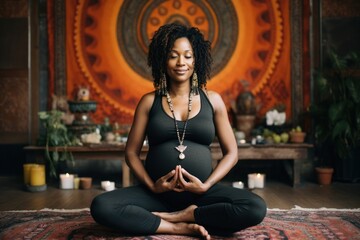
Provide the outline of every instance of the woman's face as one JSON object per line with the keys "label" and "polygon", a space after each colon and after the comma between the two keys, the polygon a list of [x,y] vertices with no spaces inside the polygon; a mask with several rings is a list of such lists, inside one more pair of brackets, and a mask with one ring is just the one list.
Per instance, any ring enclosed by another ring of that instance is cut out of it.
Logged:
{"label": "woman's face", "polygon": [[171,80],[177,82],[183,82],[189,80],[194,71],[194,66],[195,60],[193,50],[191,44],[187,38],[183,37],[176,40],[172,49],[169,54],[169,57],[167,63],[167,73]]}

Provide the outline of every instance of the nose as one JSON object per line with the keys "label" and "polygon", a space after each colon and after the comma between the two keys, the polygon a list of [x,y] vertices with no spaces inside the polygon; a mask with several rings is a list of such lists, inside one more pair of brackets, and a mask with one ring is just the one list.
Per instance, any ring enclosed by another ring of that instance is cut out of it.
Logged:
{"label": "nose", "polygon": [[185,64],[185,61],[183,56],[181,56],[178,58],[177,65],[182,66]]}

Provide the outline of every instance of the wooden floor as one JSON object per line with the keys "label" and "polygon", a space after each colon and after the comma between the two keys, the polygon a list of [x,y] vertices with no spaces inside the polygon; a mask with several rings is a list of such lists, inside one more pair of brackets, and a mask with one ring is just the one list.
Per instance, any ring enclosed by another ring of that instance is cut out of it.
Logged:
{"label": "wooden floor", "polygon": [[[264,189],[256,189],[252,191],[264,198],[269,208],[292,209],[295,205],[306,208],[318,208],[322,207],[333,208],[360,208],[360,183],[333,183],[329,186],[320,186],[314,183],[307,182],[294,189],[288,184],[275,181],[268,181]],[[100,188],[99,184],[96,181],[90,190],[60,190],[56,182],[49,184],[46,191],[33,193],[25,190],[20,177],[0,177],[0,211],[9,210],[39,210],[44,208],[59,209],[69,209],[88,208],[92,200],[95,196],[104,192]],[[223,182],[223,184],[231,184],[229,183]]]}

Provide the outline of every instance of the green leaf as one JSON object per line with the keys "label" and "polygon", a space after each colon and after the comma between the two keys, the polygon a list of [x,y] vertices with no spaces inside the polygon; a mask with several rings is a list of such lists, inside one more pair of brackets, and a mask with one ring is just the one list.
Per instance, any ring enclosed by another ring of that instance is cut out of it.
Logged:
{"label": "green leaf", "polygon": [[355,80],[351,79],[348,79],[347,83],[346,81],[346,86],[348,91],[351,98],[355,103],[359,103],[360,101],[360,94],[359,96],[360,88],[360,79]]}
{"label": "green leaf", "polygon": [[332,132],[332,139],[336,140],[338,138],[342,137],[346,137],[350,132],[350,127],[349,123],[345,120],[342,120],[336,123]]}
{"label": "green leaf", "polygon": [[344,102],[340,102],[330,105],[330,106],[328,114],[329,120],[330,118],[331,125],[336,124],[334,123],[345,116],[343,114],[346,107],[346,103]]}
{"label": "green leaf", "polygon": [[59,160],[59,155],[58,151],[53,151],[52,154],[52,159],[54,162],[58,162]]}

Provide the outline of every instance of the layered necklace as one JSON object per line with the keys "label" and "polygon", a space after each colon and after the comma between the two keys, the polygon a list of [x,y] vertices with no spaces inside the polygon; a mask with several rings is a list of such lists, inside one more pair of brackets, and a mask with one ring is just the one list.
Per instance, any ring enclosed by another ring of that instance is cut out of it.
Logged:
{"label": "layered necklace", "polygon": [[180,132],[178,126],[177,121],[175,117],[172,100],[168,92],[166,92],[167,101],[174,120],[176,131],[177,136],[179,144],[179,145],[174,148],[179,152],[179,159],[181,160],[185,159],[185,156],[184,151],[186,150],[187,146],[183,145],[184,140],[186,132],[187,122],[188,124],[189,116],[191,111],[192,105],[192,95],[191,91],[189,95],[188,108],[188,112],[187,117],[185,122],[183,131],[180,138]]}

